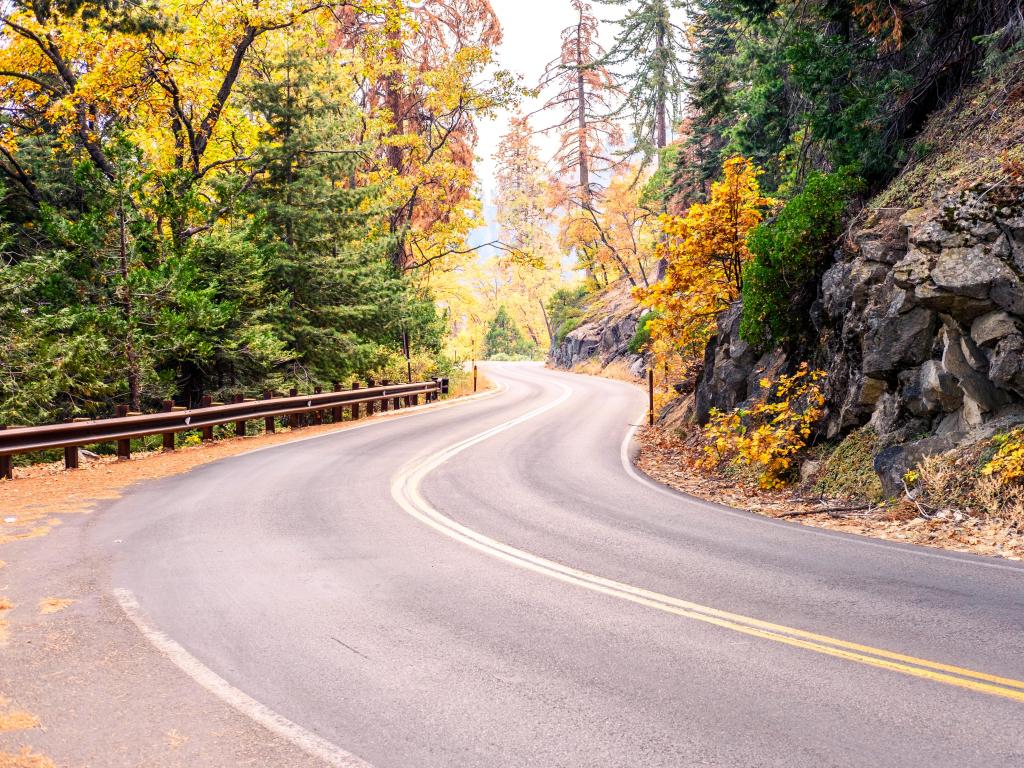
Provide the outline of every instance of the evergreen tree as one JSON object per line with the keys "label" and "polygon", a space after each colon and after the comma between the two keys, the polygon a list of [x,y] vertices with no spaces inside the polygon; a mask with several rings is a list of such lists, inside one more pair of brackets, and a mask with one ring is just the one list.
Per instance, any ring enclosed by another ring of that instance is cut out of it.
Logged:
{"label": "evergreen tree", "polygon": [[368,149],[357,142],[362,118],[354,100],[352,81],[331,60],[314,60],[304,53],[290,52],[252,92],[252,104],[267,124],[257,163],[264,168],[248,197],[255,237],[268,252],[268,291],[279,299],[280,306],[270,323],[287,345],[288,357],[281,363],[290,380],[333,382],[381,365],[388,355],[396,353],[406,332],[415,345],[436,344],[438,334],[430,300],[417,294],[409,279],[400,274],[389,257],[395,245],[386,225],[389,212],[380,202],[375,188],[360,181],[359,164]]}
{"label": "evergreen tree", "polygon": [[683,68],[683,32],[671,19],[671,9],[682,7],[680,0],[598,0],[601,4],[629,8],[618,23],[619,28],[614,44],[601,63],[613,67],[626,67],[615,75],[626,95],[614,115],[627,115],[630,120],[635,148],[641,150],[648,159],[668,144],[674,123],[679,119],[680,101],[684,89]]}
{"label": "evergreen tree", "polygon": [[490,323],[485,339],[484,353],[487,358],[502,357],[510,358],[533,357],[537,347],[525,339],[518,325],[513,321],[504,305],[501,305]]}

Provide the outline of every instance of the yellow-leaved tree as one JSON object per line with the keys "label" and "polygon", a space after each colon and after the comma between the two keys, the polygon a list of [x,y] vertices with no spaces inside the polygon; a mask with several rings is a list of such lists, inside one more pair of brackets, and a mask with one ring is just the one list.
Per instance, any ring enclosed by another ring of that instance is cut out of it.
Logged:
{"label": "yellow-leaved tree", "polygon": [[664,278],[638,294],[643,304],[653,310],[648,326],[651,350],[659,363],[685,376],[701,360],[704,348],[714,330],[716,316],[739,297],[742,286],[742,268],[750,256],[746,242],[748,233],[763,220],[765,210],[776,202],[761,193],[758,178],[761,171],[747,159],[737,156],[724,162],[722,180],[713,183],[708,202],[693,204],[684,216],[665,215],[660,218],[664,237],[657,247],[657,254],[668,261]]}

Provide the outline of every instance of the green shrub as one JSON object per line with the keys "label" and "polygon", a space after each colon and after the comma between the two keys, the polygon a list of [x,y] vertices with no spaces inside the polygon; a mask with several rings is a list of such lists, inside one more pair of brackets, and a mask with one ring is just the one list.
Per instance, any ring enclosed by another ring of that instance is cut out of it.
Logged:
{"label": "green shrub", "polygon": [[646,349],[650,341],[651,335],[649,323],[658,317],[660,313],[653,311],[646,313],[640,318],[634,335],[628,345],[629,352],[636,355],[642,354]]}
{"label": "green shrub", "polygon": [[566,336],[582,324],[584,318],[586,301],[589,295],[586,286],[581,285],[575,288],[560,289],[553,294],[547,304],[548,318],[553,331],[555,345],[562,343]]}
{"label": "green shrub", "polygon": [[829,261],[831,251],[841,231],[843,213],[848,199],[861,187],[861,181],[844,171],[831,174],[811,174],[803,190],[791,199],[774,219],[761,224],[750,233],[747,245],[753,257],[743,269],[743,312],[740,329],[742,339],[763,348],[770,342],[782,343],[796,339],[809,330],[808,309],[815,296],[816,283]]}

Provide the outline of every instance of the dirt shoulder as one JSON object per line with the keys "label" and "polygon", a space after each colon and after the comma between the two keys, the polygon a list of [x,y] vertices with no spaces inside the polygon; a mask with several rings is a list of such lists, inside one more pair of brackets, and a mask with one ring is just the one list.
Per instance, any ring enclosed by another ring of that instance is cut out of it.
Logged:
{"label": "dirt shoulder", "polygon": [[783,518],[806,525],[949,550],[1024,561],[1024,532],[1000,520],[989,520],[963,515],[925,519],[910,501],[881,505],[871,505],[801,496],[799,490],[767,491],[752,487],[740,479],[711,474],[695,465],[700,455],[673,430],[655,426],[641,428],[636,435],[640,448],[635,465],[652,478],[686,494],[775,518]]}

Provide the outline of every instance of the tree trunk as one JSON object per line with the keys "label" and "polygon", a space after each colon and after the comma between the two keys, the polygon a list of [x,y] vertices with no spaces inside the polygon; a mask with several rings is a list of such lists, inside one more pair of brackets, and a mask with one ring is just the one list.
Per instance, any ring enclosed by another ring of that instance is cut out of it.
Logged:
{"label": "tree trunk", "polygon": [[[659,150],[667,146],[667,112],[665,78],[665,72],[657,89],[656,118],[657,122],[655,140],[656,146]],[[665,38],[666,34],[665,25],[668,21],[663,17],[659,20],[657,38],[657,50],[656,55],[659,61],[664,61],[663,53],[665,45]],[[659,152],[658,159],[659,166],[661,160]],[[663,12],[667,14],[667,7]]]}
{"label": "tree trunk", "polygon": [[555,337],[546,308],[542,299],[537,298],[542,312],[542,315],[549,339],[549,343],[552,348],[554,345]]}
{"label": "tree trunk", "polygon": [[123,317],[126,327],[124,344],[129,392],[129,408],[133,411],[141,411],[141,375],[138,352],[134,340],[133,300],[129,283],[129,271],[126,225],[122,191],[119,195],[118,207],[119,229],[119,269],[122,282],[121,291],[121,300]]}

